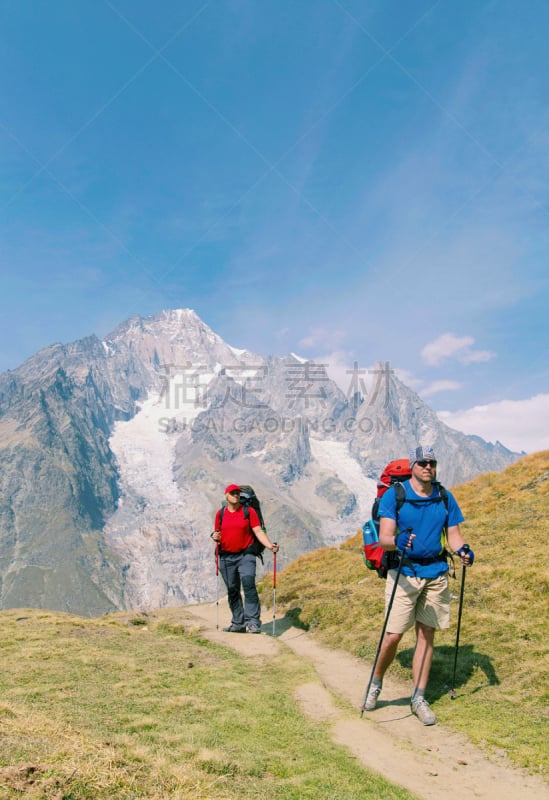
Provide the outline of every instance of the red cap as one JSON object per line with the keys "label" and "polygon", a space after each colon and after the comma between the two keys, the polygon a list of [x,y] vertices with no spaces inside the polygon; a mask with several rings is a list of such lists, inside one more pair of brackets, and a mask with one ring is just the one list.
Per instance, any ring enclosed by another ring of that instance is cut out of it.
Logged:
{"label": "red cap", "polygon": [[231,484],[226,487],[224,494],[228,494],[234,492],[240,492],[240,486],[235,484]]}

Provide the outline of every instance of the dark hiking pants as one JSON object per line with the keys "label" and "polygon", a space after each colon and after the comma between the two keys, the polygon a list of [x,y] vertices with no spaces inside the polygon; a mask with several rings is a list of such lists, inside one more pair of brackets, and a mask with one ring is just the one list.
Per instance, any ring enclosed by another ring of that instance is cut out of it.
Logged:
{"label": "dark hiking pants", "polygon": [[[233,553],[220,553],[219,564],[219,569],[227,588],[229,606],[232,613],[232,624],[237,627],[252,626],[260,626],[260,604],[255,582],[256,572],[256,558],[253,554]],[[244,594],[244,604],[242,601],[241,588]]]}

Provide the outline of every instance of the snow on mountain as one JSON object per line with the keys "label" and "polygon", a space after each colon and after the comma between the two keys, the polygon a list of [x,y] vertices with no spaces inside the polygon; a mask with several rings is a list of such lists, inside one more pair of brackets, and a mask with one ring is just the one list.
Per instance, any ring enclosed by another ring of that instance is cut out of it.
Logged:
{"label": "snow on mountain", "polygon": [[348,443],[339,441],[311,437],[310,442],[312,454],[324,470],[334,472],[346,486],[353,492],[357,499],[357,511],[359,518],[365,521],[369,518],[371,507],[377,491],[376,481],[365,477],[358,463],[349,453]]}
{"label": "snow on mountain", "polygon": [[165,605],[201,600],[212,591],[203,587],[201,549],[196,548],[196,558],[182,555],[185,551],[192,552],[194,538],[203,539],[202,531],[197,532],[190,521],[188,503],[179,488],[174,475],[175,450],[178,437],[173,435],[172,425],[189,425],[200,411],[200,406],[189,404],[182,412],[169,408],[170,418],[166,416],[174,388],[171,384],[166,395],[151,393],[131,420],[117,422],[110,440],[111,449],[115,455],[120,474],[120,497],[117,510],[107,522],[104,531],[105,539],[117,554],[129,564],[126,575],[128,595],[134,608],[148,609]]}
{"label": "snow on mountain", "polygon": [[166,408],[158,395],[152,394],[142,405],[137,414],[130,420],[117,422],[110,440],[110,446],[115,456],[122,480],[119,505],[123,504],[125,496],[131,494],[142,499],[144,507],[153,506],[157,509],[167,507],[184,505],[173,477],[173,467],[175,440],[162,429],[162,421],[166,416]]}

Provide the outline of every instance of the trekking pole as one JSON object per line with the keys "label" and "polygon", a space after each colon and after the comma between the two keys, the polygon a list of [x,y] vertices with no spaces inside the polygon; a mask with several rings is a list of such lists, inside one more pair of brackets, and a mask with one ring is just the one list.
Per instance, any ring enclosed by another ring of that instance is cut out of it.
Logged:
{"label": "trekking pole", "polygon": [[[458,616],[456,635],[453,670],[453,674],[450,693],[450,697],[452,700],[456,698],[455,683],[459,640],[462,614],[464,591],[466,567],[463,563],[462,566],[462,574],[460,592]],[[470,549],[468,545],[463,545],[463,550],[466,554]]]}
{"label": "trekking pole", "polygon": [[217,541],[215,552],[216,578],[216,630],[220,629],[219,628],[219,544]]}
{"label": "trekking pole", "polygon": [[[389,617],[392,607],[406,552],[410,548],[410,543],[403,552],[400,559],[391,594],[387,608],[380,638],[378,644],[371,672],[368,684],[364,696],[361,708],[361,717],[363,716],[366,702],[372,682],[379,657]],[[413,530],[410,528],[405,531],[410,534]]]}
{"label": "trekking pole", "polygon": [[[275,627],[276,623],[276,577],[277,557],[277,553],[273,551],[273,637],[275,637],[276,633]],[[276,541],[274,544],[277,545]]]}

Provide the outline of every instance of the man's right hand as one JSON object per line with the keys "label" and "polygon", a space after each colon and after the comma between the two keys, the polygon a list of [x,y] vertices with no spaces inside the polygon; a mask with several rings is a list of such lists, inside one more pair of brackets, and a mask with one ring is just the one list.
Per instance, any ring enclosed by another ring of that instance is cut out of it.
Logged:
{"label": "man's right hand", "polygon": [[411,531],[412,530],[408,530],[403,532],[399,533],[395,543],[399,551],[404,552],[409,548],[412,548],[412,543],[415,536]]}

